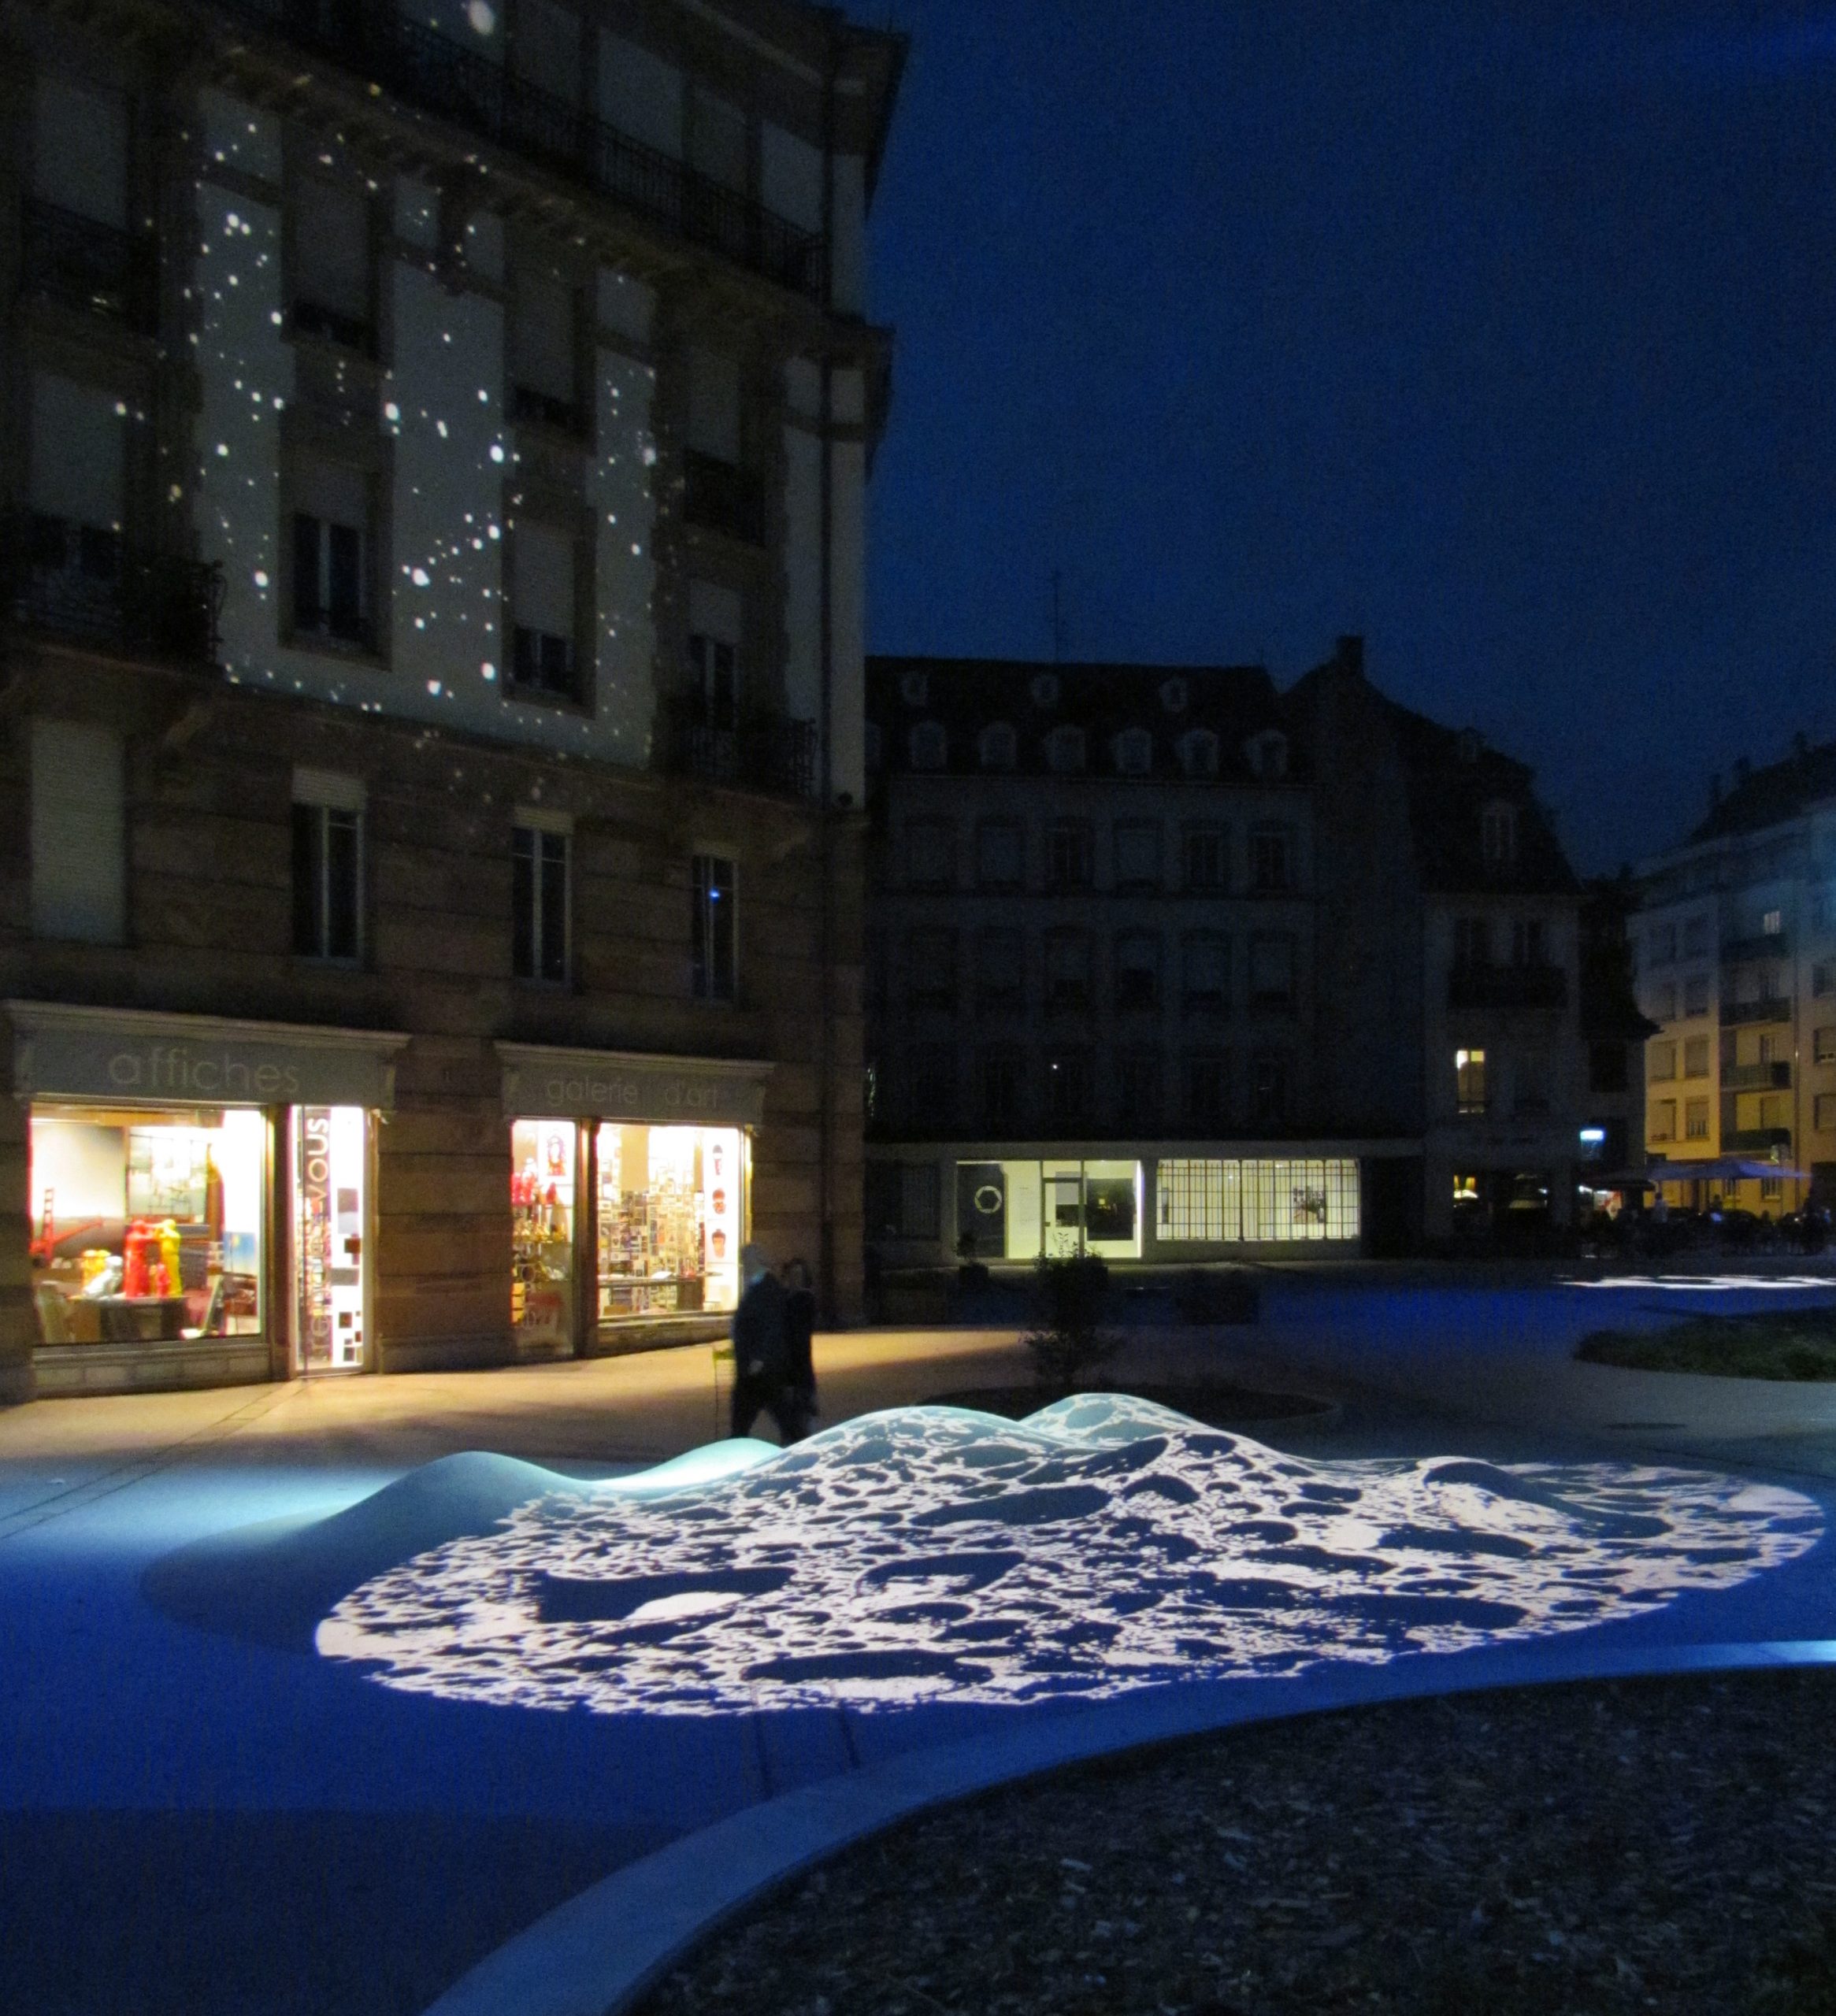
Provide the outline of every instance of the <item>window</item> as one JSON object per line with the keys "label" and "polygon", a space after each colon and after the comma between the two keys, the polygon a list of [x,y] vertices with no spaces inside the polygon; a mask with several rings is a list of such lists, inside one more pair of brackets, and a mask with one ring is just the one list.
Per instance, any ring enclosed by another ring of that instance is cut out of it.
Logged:
{"label": "window", "polygon": [[1057,673],[1043,671],[1035,674],[1029,681],[1029,691],[1034,705],[1043,710],[1056,706],[1061,697],[1061,683]]}
{"label": "window", "polygon": [[1018,890],[1024,882],[1025,855],[1024,829],[1018,821],[997,819],[979,821],[976,831],[976,875],[977,887],[985,890]]}
{"label": "window", "polygon": [[934,1240],[940,1236],[941,1227],[939,1172],[934,1162],[883,1163],[874,1162],[866,1166],[866,1228],[870,1236]]}
{"label": "window", "polygon": [[1689,1140],[1708,1140],[1710,1130],[1709,1100],[1705,1098],[1692,1098],[1684,1102],[1685,1138]]}
{"label": "window", "polygon": [[1189,691],[1187,680],[1182,676],[1176,675],[1166,679],[1160,686],[1159,693],[1162,705],[1167,713],[1177,715],[1185,711],[1189,703]]}
{"label": "window", "polygon": [[1784,1130],[1787,1126],[1787,1102],[1782,1097],[1767,1094],[1758,1100],[1757,1124],[1762,1130]]}
{"label": "window", "polygon": [[1687,977],[1684,984],[1683,1006],[1685,1015],[1693,1017],[1707,1015],[1710,1011],[1710,981],[1708,976],[1700,974]]}
{"label": "window", "polygon": [[744,194],[748,190],[748,145],[746,114],[739,106],[697,84],[691,88],[690,162],[695,169],[723,188]]}
{"label": "window", "polygon": [[1763,1203],[1778,1203],[1782,1200],[1782,1178],[1776,1176],[1768,1176],[1760,1178],[1760,1194]]}
{"label": "window", "polygon": [[1812,969],[1812,991],[1814,996],[1826,997],[1836,993],[1836,962],[1825,961],[1813,963]]}
{"label": "window", "polygon": [[1154,1127],[1159,1121],[1161,1102],[1162,1062],[1160,1052],[1153,1047],[1137,1047],[1119,1050],[1114,1060],[1115,1117],[1118,1127],[1133,1132]]}
{"label": "window", "polygon": [[923,1045],[914,1047],[909,1056],[907,1075],[907,1121],[914,1130],[924,1133],[949,1128],[954,1125],[957,1102],[957,1060],[955,1048],[946,1045]]}
{"label": "window", "polygon": [[560,983],[569,978],[569,834],[519,821],[513,834],[513,973],[519,979]]}
{"label": "window", "polygon": [[1664,982],[1650,985],[1647,995],[1652,1020],[1666,1023],[1675,1021],[1678,1014],[1678,991],[1675,982]]}
{"label": "window", "polygon": [[1046,768],[1057,774],[1081,773],[1085,767],[1085,739],[1083,729],[1065,724],[1054,728],[1045,738]]}
{"label": "window", "polygon": [[1813,1061],[1819,1063],[1836,1062],[1836,1026],[1826,1025],[1815,1028],[1813,1032]]}
{"label": "window", "polygon": [[980,732],[977,738],[978,761],[983,769],[992,771],[1012,771],[1017,762],[1017,736],[1012,724],[1002,722],[988,724]]}
{"label": "window", "polygon": [[1513,1060],[1513,1111],[1519,1115],[1537,1115],[1548,1113],[1551,1104],[1551,1064],[1548,1054],[1539,1050],[1527,1049],[1518,1054]]}
{"label": "window", "polygon": [[692,706],[697,726],[726,734],[737,729],[740,711],[739,673],[736,647],[725,638],[692,632],[687,640]]}
{"label": "window", "polygon": [[107,632],[115,624],[124,498],[125,428],[114,398],[105,390],[51,373],[35,371],[32,375],[29,491],[32,513],[31,560],[35,576],[54,575],[61,578],[42,586],[79,624],[92,617]]}
{"label": "window", "polygon": [[1676,923],[1671,921],[1652,925],[1649,937],[1649,962],[1653,967],[1674,963],[1678,955],[1678,933]]}
{"label": "window", "polygon": [[1009,1133],[1018,1127],[1023,1117],[1023,1058],[1018,1051],[1003,1048],[984,1051],[980,1061],[981,1117],[985,1132],[992,1137]]}
{"label": "window", "polygon": [[517,0],[510,54],[517,76],[532,83],[553,99],[577,109],[580,98],[583,71],[580,17],[553,0]]}
{"label": "window", "polygon": [[1248,1078],[1248,1116],[1252,1126],[1272,1128],[1284,1126],[1288,1121],[1291,1073],[1290,1061],[1282,1051],[1263,1051],[1251,1056]]}
{"label": "window", "polygon": [[957,1002],[957,935],[952,929],[933,928],[914,930],[908,937],[906,947],[907,999],[912,1006],[955,1010]]}
{"label": "window", "polygon": [[692,862],[692,992],[697,999],[729,1002],[736,999],[736,865],[731,858],[707,854],[695,854]]}
{"label": "window", "polygon": [[1822,1093],[1816,1095],[1814,1102],[1814,1125],[1816,1131],[1821,1132],[1836,1132],[1836,1094]]}
{"label": "window", "polygon": [[1667,1081],[1676,1078],[1678,1047],[1675,1040],[1652,1041],[1647,1047],[1648,1078],[1652,1082]]}
{"label": "window", "polygon": [[128,223],[127,198],[128,120],[126,101],[117,93],[94,91],[44,69],[35,81],[32,187],[35,197],[79,217],[120,230]]}
{"label": "window", "polygon": [[1219,739],[1209,729],[1192,729],[1180,738],[1177,748],[1183,773],[1189,778],[1216,777],[1219,771]]}
{"label": "window", "polygon": [[1230,1069],[1227,1053],[1208,1051],[1189,1053],[1184,1060],[1182,1089],[1183,1121],[1189,1128],[1212,1132],[1222,1132],[1228,1126],[1230,1114]]}
{"label": "window", "polygon": [[1062,819],[1049,821],[1046,828],[1047,881],[1049,888],[1060,891],[1089,888],[1092,880],[1092,847],[1091,828],[1087,821]]}
{"label": "window", "polygon": [[512,687],[520,692],[577,700],[582,697],[577,642],[577,615],[574,540],[558,528],[523,520],[514,526],[511,542],[510,616],[513,625]]}
{"label": "window", "polygon": [[1025,988],[1024,939],[1019,929],[992,926],[978,932],[976,942],[976,993],[978,1006],[986,1010],[1016,1010],[1023,1005]]}
{"label": "window", "polygon": [[1487,1111],[1486,1054],[1482,1049],[1459,1049],[1455,1051],[1456,1111],[1462,1115],[1482,1115]]}
{"label": "window", "polygon": [[1709,1041],[1706,1036],[1690,1038],[1685,1042],[1683,1074],[1686,1078],[1705,1078],[1709,1073]]}
{"label": "window", "polygon": [[1158,934],[1129,931],[1117,936],[1115,954],[1115,1006],[1118,1011],[1152,1010],[1159,1006],[1161,943]]}
{"label": "window", "polygon": [[908,745],[910,762],[914,770],[929,772],[941,771],[947,767],[948,752],[948,735],[942,724],[934,721],[925,721],[914,724],[909,732]]}
{"label": "window", "polygon": [[1775,908],[1764,912],[1761,920],[1761,936],[1777,936],[1781,934],[1782,928],[1782,914],[1781,910]]}
{"label": "window", "polygon": [[908,888],[926,889],[939,889],[953,887],[955,880],[955,830],[953,823],[940,820],[922,819],[908,821],[904,828],[906,879]]}
{"label": "window", "polygon": [[375,346],[369,209],[365,194],[354,187],[313,177],[301,182],[293,212],[294,327],[299,332],[367,353]]}
{"label": "window", "polygon": [[1048,1122],[1055,1131],[1070,1131],[1081,1128],[1089,1119],[1092,1068],[1089,1053],[1080,1049],[1059,1049],[1048,1053],[1045,1060],[1045,1084]]}
{"label": "window", "polygon": [[1252,936],[1249,950],[1249,996],[1251,1006],[1259,1009],[1289,1009],[1294,1004],[1294,941],[1286,934],[1257,933]]}
{"label": "window", "polygon": [[1229,940],[1223,934],[1206,932],[1185,933],[1181,946],[1183,1004],[1188,1011],[1221,1013],[1228,1006]]}
{"label": "window", "polygon": [[1113,828],[1114,876],[1117,888],[1157,888],[1161,882],[1161,828],[1158,821],[1118,821]]}
{"label": "window", "polygon": [[1670,1142],[1676,1138],[1677,1102],[1673,1098],[1653,1101],[1651,1106],[1651,1121],[1649,1138],[1653,1142]]}
{"label": "window", "polygon": [[1490,962],[1490,921],[1484,917],[1463,917],[1454,920],[1454,958],[1456,967],[1466,970],[1488,967]]}
{"label": "window", "polygon": [[1186,828],[1183,838],[1183,887],[1189,892],[1219,893],[1226,890],[1229,884],[1228,835],[1226,828],[1215,825],[1196,825]]}
{"label": "window", "polygon": [[1278,730],[1267,730],[1252,738],[1246,745],[1245,754],[1252,773],[1259,778],[1273,780],[1285,777],[1288,772],[1288,747],[1286,737]]}
{"label": "window", "polygon": [[1134,728],[1121,731],[1112,741],[1112,758],[1116,772],[1122,776],[1141,776],[1150,774],[1152,766],[1152,737],[1145,728]]}
{"label": "window", "polygon": [[1624,1092],[1629,1086],[1629,1073],[1626,1045],[1622,1043],[1605,1041],[1593,1043],[1589,1048],[1589,1087],[1593,1091],[1602,1093]]}
{"label": "window", "polygon": [[293,951],[310,958],[355,962],[362,954],[363,793],[356,780],[297,769],[294,776],[292,818]]}
{"label": "window", "polygon": [[373,614],[372,513],[368,480],[362,471],[347,465],[308,459],[294,471],[292,604],[294,639],[310,638],[373,650],[376,636]]}
{"label": "window", "polygon": [[1512,927],[1512,963],[1518,967],[1541,967],[1546,962],[1545,924],[1541,918],[1524,918],[1514,921]]}
{"label": "window", "polygon": [[1046,1006],[1050,1010],[1079,1010],[1088,1007],[1090,999],[1091,941],[1089,932],[1077,928],[1049,931],[1045,936]]}
{"label": "window", "polygon": [[30,786],[31,914],[32,931],[37,936],[107,944],[123,943],[127,931],[126,817],[123,746],[120,736],[108,728],[80,722],[39,719],[32,722]]}
{"label": "window", "polygon": [[578,297],[573,287],[558,279],[525,272],[517,276],[510,329],[511,417],[517,421],[534,421],[574,433],[581,430],[583,417],[578,370]]}
{"label": "window", "polygon": [[1512,865],[1517,858],[1517,814],[1515,806],[1496,802],[1483,808],[1481,821],[1482,856],[1487,867],[1497,869]]}
{"label": "window", "polygon": [[1271,827],[1252,828],[1250,836],[1250,877],[1252,891],[1260,895],[1285,892],[1291,886],[1290,836],[1285,829]]}
{"label": "window", "polygon": [[1699,957],[1708,952],[1710,921],[1705,914],[1696,914],[1685,920],[1682,938],[1682,953],[1685,957]]}

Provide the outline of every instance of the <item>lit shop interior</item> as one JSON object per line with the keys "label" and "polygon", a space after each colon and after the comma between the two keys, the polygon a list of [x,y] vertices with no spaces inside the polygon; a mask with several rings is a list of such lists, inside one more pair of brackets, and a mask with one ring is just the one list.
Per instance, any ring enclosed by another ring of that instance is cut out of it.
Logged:
{"label": "lit shop interior", "polygon": [[[583,1298],[602,1329],[641,1319],[727,1312],[737,1306],[745,1212],[746,1140],[740,1129],[525,1117],[511,1123],[512,1322],[523,1341],[572,1343]],[[590,1292],[581,1277],[591,1269]]]}
{"label": "lit shop interior", "polygon": [[46,1347],[154,1345],[211,1339],[259,1338],[271,1330],[269,1162],[278,1140],[287,1175],[291,1306],[284,1313],[295,1371],[360,1369],[365,1361],[364,1225],[368,1191],[369,1117],[362,1107],[223,1108],[143,1109],[40,1101],[32,1107],[28,1159],[32,1280],[42,1343]]}
{"label": "lit shop interior", "polygon": [[[1107,1259],[1141,1259],[1149,1230],[1155,1247],[1357,1242],[1360,1232],[1359,1166],[1352,1158],[1243,1159],[1172,1158],[1145,1164],[1128,1160],[1006,1160],[957,1164],[957,1252],[966,1258],[1026,1261],[1088,1253]],[[1151,1228],[1144,1206],[1152,1195]]]}

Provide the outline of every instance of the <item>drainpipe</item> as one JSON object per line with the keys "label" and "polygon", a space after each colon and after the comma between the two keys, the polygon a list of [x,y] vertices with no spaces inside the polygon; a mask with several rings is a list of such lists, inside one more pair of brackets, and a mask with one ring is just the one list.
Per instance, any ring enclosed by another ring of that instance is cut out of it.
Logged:
{"label": "drainpipe", "polygon": [[[820,910],[819,966],[820,977],[818,1127],[819,1303],[823,1321],[833,1326],[836,1316],[834,1207],[833,987],[836,929],[834,881],[833,731],[833,366],[829,329],[825,328],[820,365],[819,596],[820,732],[818,755]],[[824,251],[823,306],[826,316],[833,313],[836,101],[840,50],[840,15],[832,9],[826,16],[822,228]]]}

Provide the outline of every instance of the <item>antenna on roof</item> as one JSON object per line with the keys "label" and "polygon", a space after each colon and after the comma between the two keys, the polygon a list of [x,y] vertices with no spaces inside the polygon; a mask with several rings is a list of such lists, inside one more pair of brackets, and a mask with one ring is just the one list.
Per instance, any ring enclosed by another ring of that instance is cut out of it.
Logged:
{"label": "antenna on roof", "polygon": [[1063,663],[1064,657],[1064,631],[1062,606],[1062,573],[1054,567],[1050,576],[1052,609],[1051,613],[1052,658],[1055,663]]}

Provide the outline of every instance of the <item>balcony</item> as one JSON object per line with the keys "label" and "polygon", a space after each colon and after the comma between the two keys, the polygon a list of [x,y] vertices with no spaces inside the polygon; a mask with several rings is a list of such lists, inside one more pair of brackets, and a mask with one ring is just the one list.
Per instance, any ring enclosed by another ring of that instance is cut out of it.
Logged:
{"label": "balcony", "polygon": [[1734,1154],[1768,1154],[1775,1148],[1789,1151],[1791,1145],[1791,1132],[1789,1127],[1749,1128],[1723,1132],[1722,1139],[1722,1152]]}
{"label": "balcony", "polygon": [[152,238],[103,224],[39,199],[28,198],[22,218],[20,292],[43,297],[114,321],[141,335],[156,333],[158,318],[157,247]]}
{"label": "balcony", "polygon": [[687,458],[687,487],[684,509],[688,523],[753,545],[764,543],[764,489],[755,473],[712,456],[691,450]]}
{"label": "balcony", "polygon": [[815,724],[763,713],[739,717],[730,725],[716,725],[699,703],[677,706],[670,712],[662,764],[671,773],[780,796],[804,799],[814,799],[817,791],[818,743]]}
{"label": "balcony", "polygon": [[1723,1002],[1720,1017],[1724,1025],[1739,1025],[1788,1024],[1793,1017],[1790,1000],[1782,997],[1769,997],[1760,1000],[1741,1002]]}
{"label": "balcony", "polygon": [[1790,957],[1791,947],[1790,934],[1782,932],[1728,939],[1721,944],[1719,957],[1723,965],[1782,959]]}
{"label": "balcony", "polygon": [[1452,967],[1448,974],[1448,1003],[1452,1009],[1561,1009],[1567,1001],[1567,969],[1553,965],[1470,965]]}
{"label": "balcony", "polygon": [[1790,1090],[1792,1084],[1792,1065],[1789,1061],[1760,1062],[1745,1065],[1723,1065],[1719,1081],[1723,1088],[1729,1091]]}
{"label": "balcony", "polygon": [[828,262],[825,240],[524,80],[467,46],[409,17],[383,0],[224,0],[229,9],[345,68],[406,102],[567,174],[656,224],[821,303],[827,297]]}
{"label": "balcony", "polygon": [[31,512],[0,513],[0,587],[7,620],[21,627],[98,647],[213,669],[218,659],[217,620],[224,593],[221,569],[133,547],[114,532]]}

